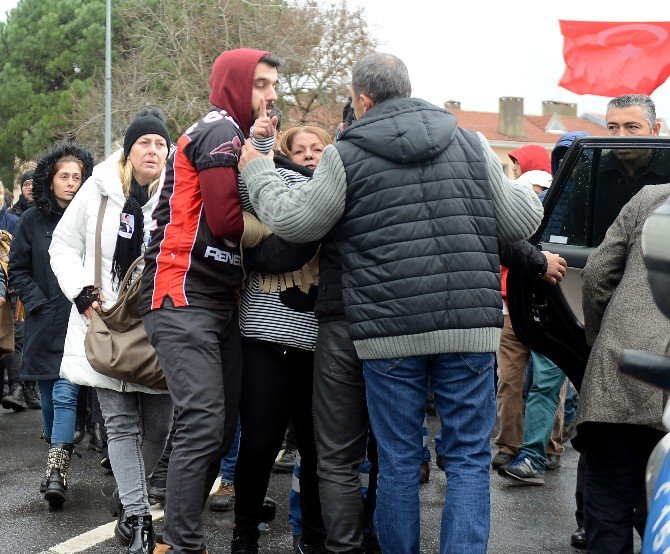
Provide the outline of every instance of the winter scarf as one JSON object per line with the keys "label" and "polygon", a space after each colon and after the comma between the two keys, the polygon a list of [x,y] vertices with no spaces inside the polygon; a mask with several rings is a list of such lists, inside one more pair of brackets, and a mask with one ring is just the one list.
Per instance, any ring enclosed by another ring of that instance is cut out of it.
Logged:
{"label": "winter scarf", "polygon": [[144,221],[142,207],[149,201],[148,187],[140,185],[133,177],[129,194],[125,203],[122,209],[122,214],[126,214],[132,216],[133,228],[130,237],[120,229],[117,240],[112,262],[112,281],[116,280],[118,287],[133,262],[141,255],[144,232]]}

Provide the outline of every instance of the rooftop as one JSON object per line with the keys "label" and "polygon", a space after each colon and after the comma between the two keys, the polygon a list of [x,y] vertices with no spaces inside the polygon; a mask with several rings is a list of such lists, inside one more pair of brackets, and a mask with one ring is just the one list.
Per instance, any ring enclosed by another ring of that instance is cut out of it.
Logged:
{"label": "rooftop", "polygon": [[499,133],[499,113],[468,111],[452,108],[447,109],[456,116],[459,126],[465,129],[481,132],[489,141],[550,144],[555,144],[562,134],[566,132],[584,131],[596,136],[605,134],[604,126],[594,122],[600,120],[604,122],[604,117],[597,114],[586,114],[582,116],[571,116],[555,114],[538,116],[524,115],[524,136],[509,136]]}

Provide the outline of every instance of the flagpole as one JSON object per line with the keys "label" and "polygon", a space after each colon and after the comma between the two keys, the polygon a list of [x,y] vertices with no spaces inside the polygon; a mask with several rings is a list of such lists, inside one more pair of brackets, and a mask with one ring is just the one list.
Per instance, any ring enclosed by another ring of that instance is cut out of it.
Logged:
{"label": "flagpole", "polygon": [[105,63],[105,120],[104,143],[105,159],[111,155],[111,31],[111,0],[106,0],[106,40]]}

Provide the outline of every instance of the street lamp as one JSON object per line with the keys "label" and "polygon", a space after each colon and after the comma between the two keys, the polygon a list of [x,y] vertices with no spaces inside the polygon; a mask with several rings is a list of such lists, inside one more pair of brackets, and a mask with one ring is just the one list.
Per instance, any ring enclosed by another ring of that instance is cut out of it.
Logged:
{"label": "street lamp", "polygon": [[105,64],[105,138],[104,142],[105,154],[105,159],[111,155],[111,35],[112,31],[111,26],[111,0],[106,0],[106,41]]}

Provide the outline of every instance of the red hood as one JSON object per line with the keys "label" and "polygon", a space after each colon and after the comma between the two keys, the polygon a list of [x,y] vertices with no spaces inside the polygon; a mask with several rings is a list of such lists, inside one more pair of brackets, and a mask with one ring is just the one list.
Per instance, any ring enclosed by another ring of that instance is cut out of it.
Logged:
{"label": "red hood", "polygon": [[248,136],[253,122],[253,110],[251,101],[254,71],[259,60],[270,52],[244,48],[222,52],[214,62],[209,82],[211,93],[209,99],[211,104],[221,109],[225,109],[239,125],[245,135]]}
{"label": "red hood", "polygon": [[512,161],[516,160],[520,165],[522,173],[533,170],[545,171],[551,175],[551,162],[549,153],[545,148],[539,145],[529,144],[516,149],[512,151],[508,154]]}

